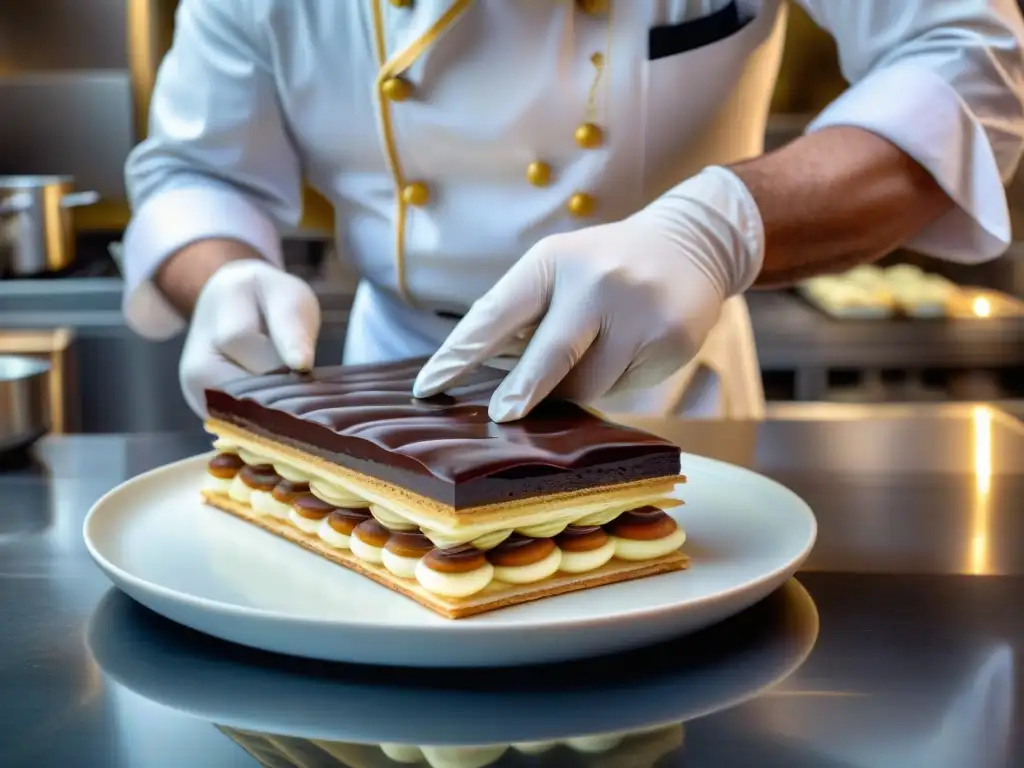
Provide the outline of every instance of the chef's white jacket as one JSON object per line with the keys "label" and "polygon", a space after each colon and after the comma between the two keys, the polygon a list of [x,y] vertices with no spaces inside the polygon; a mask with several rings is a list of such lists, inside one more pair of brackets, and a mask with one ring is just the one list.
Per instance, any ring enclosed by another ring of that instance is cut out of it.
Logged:
{"label": "chef's white jacket", "polygon": [[[130,156],[126,173],[134,215],[125,237],[125,312],[131,327],[152,338],[169,337],[185,324],[149,282],[160,262],[190,242],[214,236],[242,240],[272,262],[281,263],[280,232],[300,221],[303,179],[336,205],[338,248],[361,274],[343,357],[353,364],[431,353],[463,313],[533,244],[548,235],[626,216],[707,164],[725,164],[760,154],[784,37],[786,7],[777,0],[181,0],[174,43],[157,76],[148,137]],[[994,258],[1011,240],[1004,185],[1019,161],[1024,133],[1024,25],[1014,0],[797,0],[837,40],[843,74],[853,85],[808,128],[856,125],[886,137],[922,164],[957,203],[957,208],[919,234],[909,246],[938,257],[967,262]],[[760,417],[764,403],[750,321],[742,299],[732,299],[698,360],[658,389],[605,405],[612,410],[711,412],[736,417]],[[574,137],[583,122],[600,127],[603,142],[581,148]],[[567,202],[583,193],[595,206],[588,216],[573,216]],[[531,177],[526,170],[535,162],[550,172]]]}

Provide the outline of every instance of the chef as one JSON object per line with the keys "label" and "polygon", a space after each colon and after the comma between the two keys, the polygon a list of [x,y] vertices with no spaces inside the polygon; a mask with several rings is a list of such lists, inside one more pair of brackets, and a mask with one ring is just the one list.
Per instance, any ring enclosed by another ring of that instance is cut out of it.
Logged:
{"label": "chef", "polygon": [[764,399],[744,292],[867,263],[902,245],[944,259],[972,264],[999,256],[1011,240],[1004,184],[1016,168],[1024,140],[1024,25],[1015,0],[797,0],[837,42],[842,72],[852,85],[799,138],[778,151],[762,155],[765,124],[783,45],[786,6],[777,0],[180,0],[173,46],[158,72],[147,138],[130,154],[126,174],[134,215],[125,236],[125,315],[136,332],[156,340],[189,328],[180,364],[181,386],[191,408],[202,414],[204,388],[252,373],[311,367],[320,323],[318,300],[307,284],[282,270],[281,233],[301,220],[303,183],[309,183],[335,206],[339,249],[360,273],[344,351],[345,362],[355,364],[432,355],[415,382],[416,396],[438,394],[489,361],[510,370],[489,404],[497,422],[516,420],[551,393],[615,411],[760,418]]}

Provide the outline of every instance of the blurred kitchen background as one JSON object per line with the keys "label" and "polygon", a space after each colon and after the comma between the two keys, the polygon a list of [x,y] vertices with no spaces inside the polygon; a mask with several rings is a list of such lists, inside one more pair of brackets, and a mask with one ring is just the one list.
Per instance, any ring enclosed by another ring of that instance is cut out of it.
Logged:
{"label": "blurred kitchen background", "polygon": [[[153,76],[171,38],[176,0],[8,0],[0,4],[0,174],[57,174],[73,177],[73,190],[97,194],[79,197],[74,207],[53,207],[53,199],[35,201],[52,220],[45,252],[0,259],[0,351],[46,358],[53,366],[49,392],[55,432],[131,432],[173,430],[198,426],[179,394],[176,367],[182,339],[155,345],[137,338],[123,324],[119,306],[122,285],[113,252],[128,218],[121,167],[130,148],[143,134]],[[1022,398],[1024,387],[1024,246],[1015,246],[1003,260],[979,267],[954,267],[904,251],[890,255],[878,269],[861,270],[838,279],[813,282],[794,291],[756,293],[750,297],[766,388],[775,409],[792,402],[1002,401]],[[785,142],[844,87],[831,40],[794,7],[767,140],[769,147]],[[325,312],[319,355],[324,363],[339,359],[352,286],[350,279],[324,281],[323,265],[337,262],[329,258],[330,206],[310,192],[303,227],[287,239],[289,267],[317,285]],[[1024,176],[1009,188],[1016,234],[1024,239]]]}

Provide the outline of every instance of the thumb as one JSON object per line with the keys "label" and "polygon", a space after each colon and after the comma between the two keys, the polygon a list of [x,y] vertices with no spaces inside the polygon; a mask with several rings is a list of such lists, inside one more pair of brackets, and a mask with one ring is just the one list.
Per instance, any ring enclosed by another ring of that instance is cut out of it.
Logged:
{"label": "thumb", "polygon": [[281,360],[292,370],[302,371],[312,369],[315,359],[316,341],[320,330],[321,316],[319,302],[311,287],[300,279],[284,273],[277,273],[272,280],[260,280],[258,297],[268,334]]}

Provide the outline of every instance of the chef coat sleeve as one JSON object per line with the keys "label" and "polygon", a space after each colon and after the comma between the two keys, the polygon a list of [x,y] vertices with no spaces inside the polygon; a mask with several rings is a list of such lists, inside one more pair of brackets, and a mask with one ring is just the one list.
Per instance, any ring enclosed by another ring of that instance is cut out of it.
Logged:
{"label": "chef coat sleeve", "polygon": [[210,237],[234,239],[249,245],[270,262],[283,263],[278,227],[296,224],[301,216],[301,174],[297,155],[287,135],[269,67],[260,48],[252,3],[235,0],[180,0],[173,43],[159,70],[151,103],[149,137],[133,150],[126,163],[126,183],[134,215],[124,236],[124,313],[130,328],[152,339],[169,338],[184,327],[185,322],[150,281],[161,262],[186,245]]}
{"label": "chef coat sleeve", "polygon": [[890,141],[926,168],[958,206],[918,234],[906,247],[937,257],[964,263],[977,263],[999,256],[1011,242],[1010,221],[1004,185],[1013,175],[1024,147],[1024,22],[1014,0],[797,0],[817,23],[836,39],[842,72],[852,86],[812,122],[809,132],[840,125],[861,127]]}

